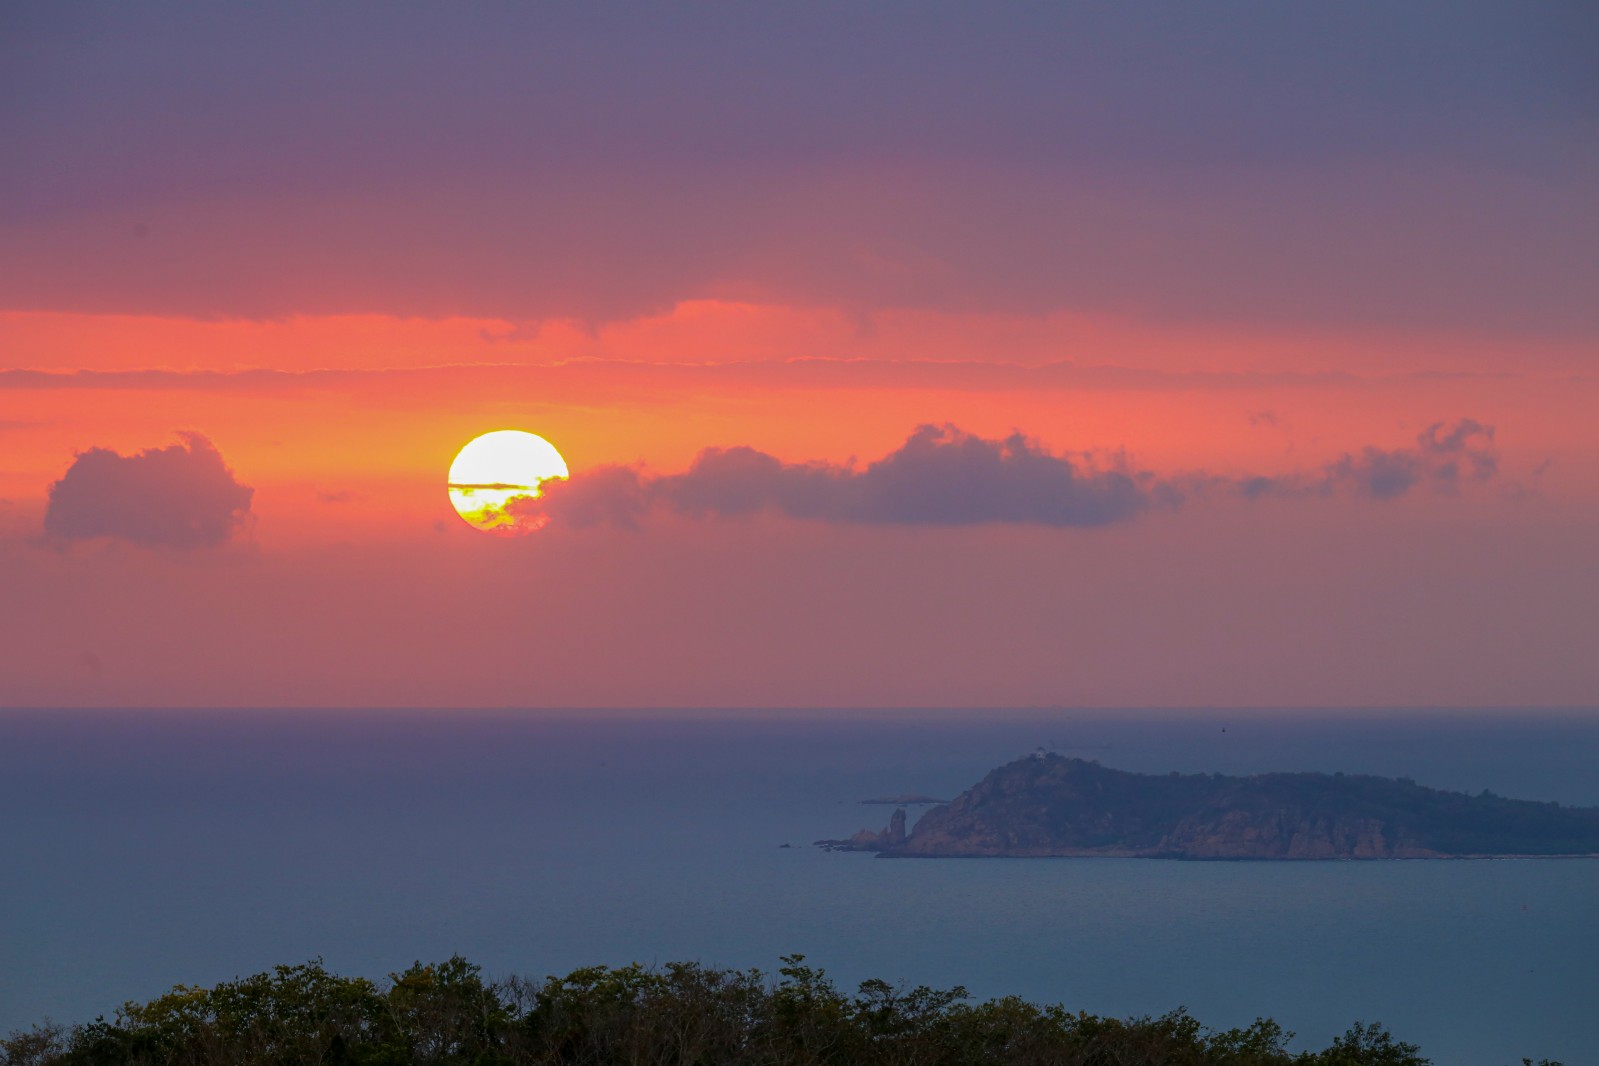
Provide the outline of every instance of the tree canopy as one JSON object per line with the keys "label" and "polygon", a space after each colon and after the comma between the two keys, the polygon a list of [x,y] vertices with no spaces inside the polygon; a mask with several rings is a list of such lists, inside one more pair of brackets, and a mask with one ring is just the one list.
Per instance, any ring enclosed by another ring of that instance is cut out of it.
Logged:
{"label": "tree canopy", "polygon": [[800,955],[786,956],[776,974],[675,962],[659,968],[594,966],[538,981],[514,977],[492,981],[464,958],[414,965],[382,982],[331,973],[319,959],[210,986],[180,986],[146,1003],[126,1003],[113,1017],[70,1028],[45,1022],[0,1041],[0,1066],[628,1066],[1213,1066],[1428,1066],[1416,1046],[1396,1040],[1380,1025],[1358,1023],[1322,1051],[1288,1051],[1291,1034],[1269,1018],[1230,1030],[1211,1030],[1181,1009],[1158,1017],[1106,1018],[1009,997],[973,1003],[964,989],[907,988],[872,979],[847,993]]}

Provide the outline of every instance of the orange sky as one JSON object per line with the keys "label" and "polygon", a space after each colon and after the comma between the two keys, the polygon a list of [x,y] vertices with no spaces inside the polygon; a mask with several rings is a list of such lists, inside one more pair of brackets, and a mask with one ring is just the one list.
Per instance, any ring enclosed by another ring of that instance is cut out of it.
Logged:
{"label": "orange sky", "polygon": [[[480,361],[482,324],[366,317],[265,322],[10,314],[5,323],[21,365],[65,376],[11,380],[0,394],[0,482],[13,601],[32,606],[7,612],[7,703],[844,704],[1581,702],[1593,681],[1585,619],[1596,573],[1571,564],[1589,556],[1596,516],[1592,383],[1568,377],[1449,369],[1416,354],[1442,345],[1397,344],[1390,371],[1349,371],[1326,352],[1359,345],[1313,336],[1270,371],[1222,357],[1264,342],[1204,336],[1161,362],[1121,356],[1115,340],[1147,335],[1134,324],[1099,324],[1099,357],[1082,361],[1073,323],[949,321],[953,332],[1033,337],[1028,360],[980,361],[925,349],[926,322],[895,344],[879,331],[824,362],[794,362],[806,323],[824,348],[830,325],[822,312],[699,305],[682,312],[714,356],[689,361],[676,315],[611,327],[590,338],[548,329],[510,360]],[[1161,474],[1283,474],[1314,469],[1367,445],[1403,449],[1427,425],[1468,415],[1495,426],[1502,466],[1495,480],[1448,495],[1418,489],[1403,499],[1196,500],[1112,529],[851,527],[782,519],[660,520],[643,530],[551,530],[508,544],[472,532],[451,513],[443,486],[452,451],[476,433],[509,425],[541,432],[563,449],[575,471],[612,462],[676,473],[707,445],[747,444],[791,461],[869,462],[893,450],[919,422],[949,422],[991,438],[1019,427],[1057,452],[1125,450],[1137,467]],[[48,487],[91,445],[129,454],[170,443],[177,428],[206,433],[253,496],[249,523],[228,546],[194,553],[89,541],[64,548],[36,544]],[[732,358],[770,325],[771,347]],[[1043,346],[1052,329],[1062,337],[1055,361]]]}
{"label": "orange sky", "polygon": [[[1484,16],[1448,48],[1402,13],[1377,38],[1305,10],[1238,31],[1155,34],[1113,12],[1008,13],[976,27],[930,15],[903,39],[832,12],[813,26],[693,24],[668,54],[641,28],[525,10],[440,36],[401,17],[376,34],[334,12],[311,34],[256,12],[185,23],[106,10],[77,24],[40,10],[15,28],[0,130],[18,151],[0,190],[0,704],[822,705],[1592,703],[1599,699],[1599,427],[1596,114],[1589,62],[1554,18]],[[554,441],[610,518],[571,511],[536,536],[501,542],[459,522],[444,491],[451,456],[477,433],[527,428]],[[755,449],[763,466],[715,473],[696,458],[713,449]],[[926,425],[948,430],[919,459],[908,443]],[[813,77],[811,47],[830,57],[831,80]]]}
{"label": "orange sky", "polygon": [[1276,474],[1321,463],[1367,445],[1400,447],[1428,424],[1470,416],[1497,426],[1508,474],[1542,489],[1591,490],[1593,383],[1581,375],[1495,370],[1492,354],[1436,337],[1226,336],[1213,329],[1182,333],[1116,321],[905,315],[864,333],[829,311],[703,302],[587,334],[564,323],[525,329],[526,341],[484,340],[514,331],[509,323],[354,316],[259,322],[15,312],[0,316],[0,334],[16,365],[46,373],[0,378],[8,452],[0,488],[13,507],[36,508],[76,451],[93,444],[127,452],[164,443],[177,428],[205,431],[260,492],[285,501],[271,523],[285,535],[328,519],[315,494],[350,493],[389,518],[402,492],[413,522],[442,505],[442,474],[459,443],[492,427],[530,427],[555,440],[576,466],[638,462],[666,472],[684,466],[705,446],[747,444],[793,461],[871,459],[889,451],[918,423],[947,423],[990,437],[1019,429],[1062,451],[1127,450],[1139,464],[1154,470]]}

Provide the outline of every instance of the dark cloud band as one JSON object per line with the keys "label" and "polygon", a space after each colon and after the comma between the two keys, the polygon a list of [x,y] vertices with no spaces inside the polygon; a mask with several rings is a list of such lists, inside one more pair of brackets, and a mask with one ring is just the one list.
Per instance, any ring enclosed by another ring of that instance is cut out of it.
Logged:
{"label": "dark cloud band", "polygon": [[1076,527],[1102,526],[1128,519],[1157,499],[1151,477],[1128,470],[1121,461],[1103,467],[1090,456],[1058,456],[1020,434],[992,441],[949,426],[924,425],[915,430],[900,448],[863,468],[826,464],[791,464],[749,447],[710,448],[700,454],[686,473],[652,478],[627,467],[607,467],[577,475],[566,482],[547,483],[541,497],[513,500],[508,507],[524,514],[538,513],[576,527],[600,524],[636,526],[652,511],[662,510],[688,518],[735,517],[770,511],[793,518],[835,522],[951,526],[1001,522]]}
{"label": "dark cloud band", "polygon": [[1225,493],[1249,499],[1350,493],[1378,500],[1395,500],[1425,482],[1450,491],[1464,478],[1485,482],[1498,472],[1492,427],[1466,418],[1452,425],[1433,424],[1418,437],[1415,448],[1387,450],[1370,447],[1345,455],[1311,474],[1231,478],[1197,474],[1165,478],[1131,468],[1123,455],[1056,454],[1021,434],[990,440],[949,426],[921,425],[899,448],[865,467],[821,463],[793,464],[745,446],[706,449],[682,474],[652,476],[631,467],[605,466],[578,473],[568,480],[545,482],[541,496],[515,498],[505,506],[512,512],[579,528],[608,525],[634,529],[659,512],[686,518],[733,518],[763,513],[824,522],[935,526],[1010,524],[1086,528],[1126,522],[1151,507],[1178,504],[1191,495]]}

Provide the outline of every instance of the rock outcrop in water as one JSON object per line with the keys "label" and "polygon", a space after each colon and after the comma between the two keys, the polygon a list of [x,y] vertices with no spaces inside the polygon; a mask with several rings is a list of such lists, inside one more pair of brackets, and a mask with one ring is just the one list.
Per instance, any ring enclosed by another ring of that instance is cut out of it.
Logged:
{"label": "rock outcrop in water", "polygon": [[1599,810],[1434,790],[1409,781],[1358,775],[1303,773],[1229,777],[1218,775],[1146,775],[1113,770],[1097,763],[1050,754],[1031,756],[1001,767],[947,805],[928,811],[907,836],[902,809],[882,834],[863,830],[848,841],[818,842],[849,850],[870,850],[886,857],[979,857],[1072,856],[1290,860],[1599,855]]}
{"label": "rock outcrop in water", "polygon": [[903,846],[907,840],[906,827],[906,809],[900,808],[893,812],[888,826],[879,833],[863,828],[846,840],[824,840],[815,842],[819,846],[834,851],[873,851],[883,853]]}

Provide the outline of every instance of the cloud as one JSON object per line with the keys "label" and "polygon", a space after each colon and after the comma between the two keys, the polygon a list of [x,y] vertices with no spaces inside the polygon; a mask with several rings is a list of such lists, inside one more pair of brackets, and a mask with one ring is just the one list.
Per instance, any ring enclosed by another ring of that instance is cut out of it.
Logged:
{"label": "cloud", "polygon": [[1498,472],[1498,457],[1494,442],[1494,427],[1466,417],[1446,431],[1442,423],[1433,424],[1419,436],[1418,443],[1425,454],[1444,459],[1434,469],[1434,475],[1451,483],[1460,480],[1462,462],[1469,468],[1468,476],[1475,481],[1487,481]]}
{"label": "cloud", "polygon": [[575,528],[609,525],[630,529],[637,528],[651,508],[652,484],[634,468],[605,464],[565,479],[549,479],[540,484],[540,497],[516,497],[507,502],[506,510],[514,515],[537,518],[542,516]]}
{"label": "cloud", "polygon": [[[376,368],[201,370],[91,370],[0,369],[0,390],[185,391],[250,394],[307,391],[378,392],[416,388],[477,392],[486,389],[580,390],[584,395],[628,395],[674,389],[702,394],[706,389],[923,389],[995,392],[1043,390],[1169,392],[1193,390],[1236,391],[1280,388],[1302,390],[1393,388],[1444,381],[1503,381],[1517,377],[1508,373],[1426,372],[1359,374],[1346,371],[1224,371],[1176,370],[1065,361],[1038,364],[960,360],[807,357],[776,359],[743,359],[718,362],[648,362],[579,357],[552,363],[487,362]],[[1250,414],[1250,425],[1276,424],[1272,411]]]}
{"label": "cloud", "polygon": [[1423,483],[1447,492],[1457,489],[1463,478],[1480,483],[1492,479],[1499,470],[1494,427],[1466,417],[1450,426],[1441,422],[1430,425],[1417,436],[1415,447],[1390,450],[1367,446],[1357,453],[1347,453],[1312,475],[1292,475],[1281,477],[1248,477],[1237,480],[1238,489],[1248,498],[1271,496],[1328,495],[1344,489],[1378,500],[1395,500]]}
{"label": "cloud", "polygon": [[796,519],[896,525],[953,526],[1000,523],[1071,527],[1102,526],[1128,520],[1150,505],[1175,499],[1174,490],[1128,468],[1120,457],[1106,464],[1088,455],[1057,455],[1019,433],[1002,439],[986,439],[949,426],[919,426],[900,448],[863,468],[822,463],[792,464],[750,447],[707,448],[683,474],[652,477],[628,467],[603,467],[543,486],[541,496],[513,499],[506,508],[523,515],[542,515],[574,528],[606,524],[632,528],[658,509],[686,518],[734,518],[768,511]]}
{"label": "cloud", "polygon": [[515,497],[505,505],[510,514],[576,528],[607,526],[636,529],[658,512],[690,519],[727,519],[769,513],[802,520],[911,526],[1018,524],[1058,527],[1100,527],[1129,521],[1150,508],[1177,505],[1190,495],[1230,494],[1248,499],[1330,496],[1341,492],[1389,502],[1425,483],[1450,493],[1464,480],[1487,481],[1498,473],[1493,427],[1465,418],[1453,424],[1435,423],[1418,435],[1415,447],[1389,450],[1372,447],[1346,454],[1308,475],[1224,477],[1200,472],[1162,478],[1133,468],[1123,455],[1057,454],[1020,433],[990,440],[947,425],[920,425],[899,448],[867,466],[787,462],[748,446],[706,448],[682,474],[651,475],[632,467],[606,465],[543,483],[539,497]]}
{"label": "cloud", "polygon": [[254,489],[240,484],[210,441],[199,433],[179,433],[182,443],[125,456],[101,447],[79,453],[63,477],[51,486],[44,521],[45,542],[64,545],[76,540],[109,537],[148,547],[191,549],[223,545],[248,516]]}

